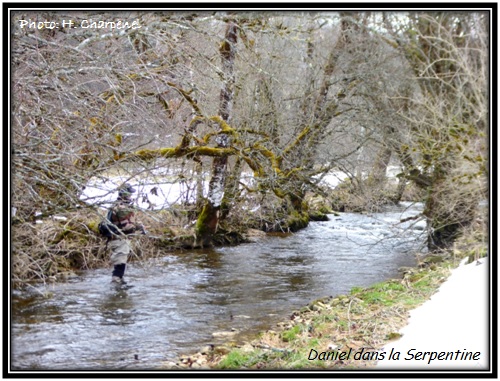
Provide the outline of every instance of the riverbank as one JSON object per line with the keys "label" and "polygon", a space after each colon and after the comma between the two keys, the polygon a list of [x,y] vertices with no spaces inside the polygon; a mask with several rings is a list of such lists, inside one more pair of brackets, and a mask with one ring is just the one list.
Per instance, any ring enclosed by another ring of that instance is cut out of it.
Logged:
{"label": "riverbank", "polygon": [[[479,371],[488,369],[490,361],[489,352],[489,319],[488,312],[491,311],[488,295],[489,289],[489,274],[490,266],[488,258],[481,258],[467,265],[464,260],[459,267],[453,270],[451,276],[427,302],[410,312],[409,324],[400,331],[402,337],[398,340],[384,346],[383,350],[387,353],[400,354],[391,358],[387,356],[377,363],[377,369],[386,370],[400,370],[404,369],[421,370],[470,370]],[[425,351],[431,352],[425,357]]]}
{"label": "riverbank", "polygon": [[[486,334],[488,326],[484,319],[488,298],[488,259],[473,259],[471,264],[464,264],[470,259],[430,256],[421,262],[418,268],[406,269],[401,279],[394,279],[365,288],[353,288],[349,294],[317,300],[291,315],[290,320],[278,324],[275,329],[264,332],[249,342],[242,344],[228,342],[225,346],[206,348],[197,354],[180,358],[176,365],[170,364],[173,368],[223,370],[325,370],[329,371],[348,370],[378,371],[450,368],[484,370],[488,363]],[[419,361],[416,352],[420,350],[438,352],[450,350],[481,352],[477,361],[455,359],[448,361]],[[475,325],[471,335],[456,335],[471,324]],[[417,349],[409,362],[407,351],[413,348]],[[393,354],[397,352],[401,352],[398,361]],[[393,357],[389,359],[392,349]]]}
{"label": "riverbank", "polygon": [[[165,255],[157,260],[132,261],[126,275],[133,287],[122,292],[110,287],[108,269],[86,271],[70,281],[39,288],[44,294],[33,298],[30,293],[16,292],[12,331],[14,343],[13,364],[17,369],[73,369],[77,363],[80,369],[195,369],[229,370],[262,369],[308,370],[315,351],[319,352],[313,369],[336,370],[344,366],[355,371],[361,362],[376,360],[362,358],[350,364],[346,362],[362,349],[373,351],[398,335],[398,324],[405,318],[405,311],[419,304],[438,286],[462,257],[485,254],[484,238],[476,250],[465,248],[446,256],[415,256],[413,237],[419,237],[420,231],[393,224],[401,219],[401,211],[374,215],[344,214],[329,221],[314,223],[306,230],[284,237],[268,236],[254,244]],[[333,365],[318,356],[321,351],[351,354],[338,357]],[[409,240],[391,229],[394,239],[383,235],[387,230],[386,224],[403,229]],[[202,353],[172,364],[180,356],[197,352],[204,347]],[[469,235],[466,243],[479,236],[477,228]],[[75,335],[79,338],[68,347],[68,338]],[[384,240],[378,246],[369,244],[383,236]],[[322,295],[334,295],[314,302],[308,302]],[[272,328],[267,337],[258,333]],[[114,351],[102,342],[112,342]]]}

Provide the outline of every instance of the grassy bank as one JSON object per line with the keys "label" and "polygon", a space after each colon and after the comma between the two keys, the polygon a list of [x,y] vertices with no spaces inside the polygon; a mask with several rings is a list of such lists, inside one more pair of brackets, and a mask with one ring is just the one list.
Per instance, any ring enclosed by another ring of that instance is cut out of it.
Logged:
{"label": "grassy bank", "polygon": [[[375,365],[377,351],[389,342],[400,337],[399,330],[407,324],[410,311],[428,300],[439,288],[463,258],[469,257],[471,261],[486,254],[487,248],[483,240],[468,237],[457,244],[454,251],[440,255],[431,255],[421,259],[418,268],[405,268],[400,279],[393,279],[378,283],[366,288],[355,287],[347,294],[315,300],[300,310],[292,313],[289,320],[279,323],[274,329],[263,332],[249,342],[243,344],[230,342],[225,345],[207,348],[199,353],[181,358],[174,367],[189,368],[203,368],[217,370],[253,370],[366,369]],[[323,360],[328,353],[328,361]],[[351,353],[347,359],[345,353]]]}

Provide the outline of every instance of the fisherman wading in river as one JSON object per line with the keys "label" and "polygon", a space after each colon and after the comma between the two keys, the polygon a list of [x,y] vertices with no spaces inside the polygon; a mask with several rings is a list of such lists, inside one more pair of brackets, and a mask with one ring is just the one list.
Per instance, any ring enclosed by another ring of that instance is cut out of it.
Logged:
{"label": "fisherman wading in river", "polygon": [[107,245],[111,252],[110,261],[113,266],[112,279],[112,283],[121,285],[126,283],[123,278],[125,273],[126,265],[131,249],[130,241],[127,236],[139,231],[143,234],[146,234],[144,227],[140,224],[134,221],[135,216],[131,197],[135,190],[130,184],[125,184],[119,189],[118,198],[109,210],[106,219],[99,226],[99,230],[101,234],[108,238]]}

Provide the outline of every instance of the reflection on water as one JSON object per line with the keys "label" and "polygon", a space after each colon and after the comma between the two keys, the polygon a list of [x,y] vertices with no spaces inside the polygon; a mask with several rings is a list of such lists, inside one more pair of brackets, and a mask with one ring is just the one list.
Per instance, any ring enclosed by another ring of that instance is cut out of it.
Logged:
{"label": "reflection on water", "polygon": [[110,284],[110,269],[89,271],[73,281],[50,286],[51,297],[43,298],[40,292],[18,292],[12,299],[12,369],[152,369],[160,367],[162,362],[224,340],[213,336],[214,332],[235,330],[249,334],[271,328],[274,323],[288,317],[292,311],[319,297],[345,293],[355,286],[366,286],[397,275],[398,267],[414,265],[413,253],[422,241],[421,230],[407,229],[410,225],[398,224],[399,219],[419,213],[415,208],[407,211],[395,210],[370,216],[346,213],[329,221],[313,223],[307,229],[286,237],[270,236],[258,243],[167,255],[160,260],[146,263],[131,263],[127,271],[128,282],[133,288],[122,290]]}
{"label": "reflection on water", "polygon": [[102,302],[97,308],[103,319],[102,325],[119,325],[124,326],[135,323],[134,305],[132,299],[128,297],[127,290],[118,289],[116,292],[113,292],[106,295]]}

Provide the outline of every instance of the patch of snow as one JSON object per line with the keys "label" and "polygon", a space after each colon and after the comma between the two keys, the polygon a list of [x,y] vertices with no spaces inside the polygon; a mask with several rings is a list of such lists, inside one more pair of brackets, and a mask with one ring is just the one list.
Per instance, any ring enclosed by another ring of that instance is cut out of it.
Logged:
{"label": "patch of snow", "polygon": [[[347,178],[348,178],[348,174],[344,172],[340,171],[331,171],[322,178],[320,184],[334,188]],[[397,181],[397,176],[401,171],[401,166],[388,166],[386,171],[386,175],[390,181]],[[367,173],[363,172],[362,175],[364,179],[367,175]]]}
{"label": "patch of snow", "polygon": [[[387,354],[384,359],[378,362],[377,368],[381,369],[420,370],[487,370],[491,361],[489,350],[489,317],[488,312],[491,307],[489,303],[489,266],[487,258],[483,258],[478,261],[466,265],[464,260],[458,268],[454,269],[447,281],[442,284],[437,293],[432,296],[430,300],[410,312],[409,324],[399,332],[403,335],[399,340],[387,344],[382,350]],[[475,360],[464,360],[460,352],[479,352]],[[436,359],[429,361],[432,356],[437,356],[442,352],[455,352],[447,361],[444,354],[441,360]],[[438,355],[427,354],[423,360],[416,359],[417,352],[434,352]],[[391,351],[395,353],[400,352],[399,360],[388,358]]]}
{"label": "patch of snow", "polygon": [[[130,183],[138,192],[133,194],[134,205],[142,209],[163,209],[186,200],[186,194],[188,202],[195,202],[196,193],[194,183],[180,182],[172,183],[157,181],[158,182],[144,181],[134,182],[122,177],[115,177],[105,181],[95,179],[86,186],[80,198],[83,201],[89,204],[98,205],[104,208],[108,208],[118,197],[118,187],[125,182]],[[207,185],[205,181],[205,195]]]}
{"label": "patch of snow", "polygon": [[386,175],[389,180],[390,181],[395,182],[398,180],[397,175],[402,172],[402,170],[400,166],[388,166],[386,171]]}
{"label": "patch of snow", "polygon": [[334,188],[337,186],[349,176],[345,173],[340,171],[332,171],[334,172],[330,172],[324,176],[323,177],[320,183],[320,185],[328,186],[329,187]]}

